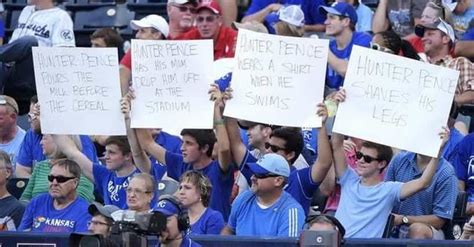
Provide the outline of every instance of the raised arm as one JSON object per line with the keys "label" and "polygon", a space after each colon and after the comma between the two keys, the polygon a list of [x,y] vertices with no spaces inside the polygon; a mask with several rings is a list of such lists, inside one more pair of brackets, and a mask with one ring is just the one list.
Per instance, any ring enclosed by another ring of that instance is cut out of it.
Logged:
{"label": "raised arm", "polygon": [[[246,145],[243,143],[240,134],[240,130],[237,121],[237,119],[229,117],[225,117],[225,125],[229,140],[230,144],[230,148],[233,160],[235,164],[240,165],[243,161],[244,160],[247,149]],[[232,98],[232,90],[227,88],[226,92],[227,98],[230,99]]]}
{"label": "raised arm", "polygon": [[389,21],[387,18],[387,9],[389,0],[380,0],[374,15],[372,23],[372,33],[376,33],[388,30],[389,26]]}
{"label": "raised arm", "polygon": [[317,144],[318,152],[318,157],[315,162],[311,169],[311,175],[313,182],[319,183],[323,181],[327,174],[331,166],[332,162],[332,156],[331,147],[325,125],[328,115],[327,109],[323,102],[318,105],[317,113],[322,119],[322,124],[318,134],[318,146]]}
{"label": "raised arm", "polygon": [[124,114],[126,125],[127,137],[130,145],[134,163],[138,169],[142,172],[147,173],[151,173],[151,163],[145,151],[141,147],[138,141],[135,130],[130,128],[130,109],[132,97],[132,92],[128,92],[122,99],[120,103],[122,112]]}
{"label": "raised arm", "polygon": [[[333,132],[331,140],[332,150],[334,165],[335,173],[337,178],[341,177],[345,172],[347,168],[347,166],[344,147],[344,139],[343,135]],[[346,98],[346,93],[344,89],[340,89],[335,95],[334,98],[339,104],[344,102]]]}
{"label": "raised arm", "polygon": [[52,135],[54,141],[58,148],[67,158],[72,160],[76,162],[81,168],[83,174],[92,182],[94,182],[93,169],[93,162],[90,160],[77,148],[72,139],[67,136],[63,135]]}
{"label": "raised arm", "polygon": [[218,148],[218,159],[220,167],[223,172],[227,172],[232,164],[232,157],[230,147],[229,139],[222,114],[224,107],[225,102],[224,101],[223,95],[220,91],[217,84],[212,84],[209,91],[211,99],[214,101],[214,128],[216,132]]}
{"label": "raised arm", "polygon": [[242,22],[247,22],[254,21],[258,22],[263,23],[266,16],[271,13],[273,12],[277,12],[282,6],[282,5],[277,3],[273,3],[266,6],[266,7],[252,14],[245,16],[242,20]]}
{"label": "raised arm", "polygon": [[448,127],[443,127],[444,131],[439,134],[441,139],[443,140],[440,150],[437,157],[432,157],[428,163],[428,164],[423,172],[422,176],[416,179],[410,181],[402,185],[400,199],[404,199],[416,193],[417,192],[430,186],[433,177],[435,173],[439,163],[439,158],[443,149],[443,148],[449,137],[450,132]]}

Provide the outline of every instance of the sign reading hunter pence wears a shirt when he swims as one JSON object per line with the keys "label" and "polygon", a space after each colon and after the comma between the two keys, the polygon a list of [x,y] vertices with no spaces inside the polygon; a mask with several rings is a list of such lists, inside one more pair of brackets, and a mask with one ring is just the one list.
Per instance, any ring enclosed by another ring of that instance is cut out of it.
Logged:
{"label": "sign reading hunter pence wears a shirt when he swims", "polygon": [[[184,128],[211,129],[213,122],[213,105],[208,96],[209,85],[213,82],[212,77],[213,49],[212,40],[174,41],[146,40],[132,40],[132,85],[135,91],[136,99],[132,102],[131,115],[131,128],[149,128],[180,129]],[[193,121],[183,121],[184,118]]]}
{"label": "sign reading hunter pence wears a shirt when he swims", "polygon": [[232,78],[231,86],[234,90],[233,99],[228,101],[223,115],[263,123],[299,127],[317,127],[321,126],[321,120],[316,114],[317,104],[323,101],[323,95],[328,52],[328,41],[304,38],[287,37],[258,33],[246,30],[240,29],[237,40],[235,62]]}
{"label": "sign reading hunter pence wears a shirt when he swims", "polygon": [[126,135],[125,124],[119,103],[121,98],[118,69],[118,57],[116,48],[61,48],[33,47],[33,58],[36,84],[41,111],[41,123],[42,133],[55,134],[113,135]]}
{"label": "sign reading hunter pence wears a shirt when he swims", "polygon": [[446,126],[459,75],[458,71],[390,54],[354,45],[344,83],[347,95],[346,101],[340,104],[336,117],[333,131],[339,133],[417,153],[434,157],[438,155],[441,141],[438,135],[442,130],[442,126]]}

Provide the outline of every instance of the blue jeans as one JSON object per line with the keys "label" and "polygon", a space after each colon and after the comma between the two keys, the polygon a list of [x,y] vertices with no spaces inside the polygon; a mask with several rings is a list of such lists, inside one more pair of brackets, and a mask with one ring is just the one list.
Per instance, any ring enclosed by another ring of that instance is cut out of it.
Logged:
{"label": "blue jeans", "polygon": [[21,115],[29,111],[29,106],[30,98],[36,94],[36,90],[33,65],[32,52],[32,47],[38,45],[36,38],[32,36],[24,36],[6,45],[0,46],[0,93],[13,97],[18,103]]}

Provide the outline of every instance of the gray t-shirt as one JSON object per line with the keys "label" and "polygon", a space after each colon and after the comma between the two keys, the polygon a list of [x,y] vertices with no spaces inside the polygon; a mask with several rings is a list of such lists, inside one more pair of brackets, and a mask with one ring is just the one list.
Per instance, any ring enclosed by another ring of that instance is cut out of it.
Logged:
{"label": "gray t-shirt", "polygon": [[387,11],[387,16],[389,20],[391,27],[396,33],[402,37],[406,36],[410,34],[414,33],[414,18],[420,18],[428,0],[389,0]]}

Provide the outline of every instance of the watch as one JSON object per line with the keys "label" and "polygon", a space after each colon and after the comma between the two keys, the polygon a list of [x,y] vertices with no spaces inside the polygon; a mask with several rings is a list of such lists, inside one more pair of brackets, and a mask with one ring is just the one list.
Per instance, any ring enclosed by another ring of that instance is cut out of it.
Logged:
{"label": "watch", "polygon": [[404,224],[408,224],[409,222],[408,218],[405,216],[403,216],[402,219],[402,223]]}

